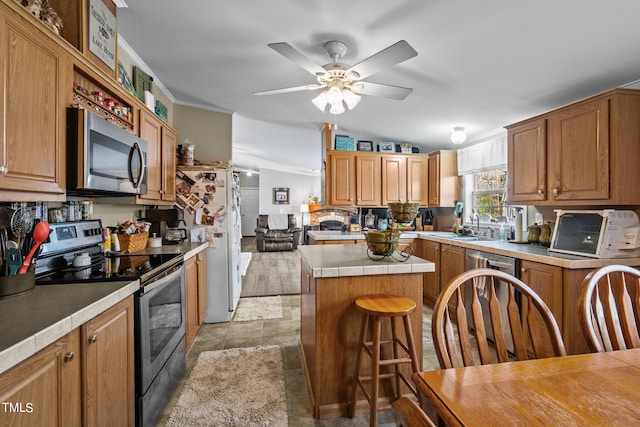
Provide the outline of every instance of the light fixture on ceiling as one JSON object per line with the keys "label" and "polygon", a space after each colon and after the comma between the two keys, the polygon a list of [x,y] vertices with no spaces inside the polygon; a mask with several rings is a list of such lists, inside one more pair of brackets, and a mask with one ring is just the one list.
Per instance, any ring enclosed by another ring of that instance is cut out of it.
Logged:
{"label": "light fixture on ceiling", "polygon": [[252,171],[249,171],[245,174],[249,177],[251,177],[253,175]]}
{"label": "light fixture on ceiling", "polygon": [[461,144],[465,142],[466,138],[466,134],[464,130],[464,127],[454,127],[454,130],[451,135],[451,142],[455,144]]}
{"label": "light fixture on ceiling", "polygon": [[324,112],[328,105],[330,114],[343,114],[347,109],[351,110],[357,106],[361,98],[361,97],[347,88],[341,88],[339,84],[336,84],[323,91],[316,97],[312,99],[312,102],[319,110]]}

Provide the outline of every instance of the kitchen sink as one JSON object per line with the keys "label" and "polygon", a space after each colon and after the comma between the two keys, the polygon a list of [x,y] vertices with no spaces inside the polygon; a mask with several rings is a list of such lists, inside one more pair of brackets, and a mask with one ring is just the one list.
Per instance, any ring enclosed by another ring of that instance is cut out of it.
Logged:
{"label": "kitchen sink", "polygon": [[455,235],[450,237],[451,239],[459,241],[487,241],[496,240],[485,236],[455,236]]}

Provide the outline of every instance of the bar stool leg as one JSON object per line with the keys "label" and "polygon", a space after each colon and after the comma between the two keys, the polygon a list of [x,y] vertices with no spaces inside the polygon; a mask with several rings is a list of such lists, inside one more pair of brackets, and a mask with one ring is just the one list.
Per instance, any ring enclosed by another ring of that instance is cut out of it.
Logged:
{"label": "bar stool leg", "polygon": [[[397,332],[396,317],[390,317],[389,320],[390,320],[392,335],[392,357],[394,360],[399,358],[398,357],[400,349]],[[395,373],[395,398],[397,399],[401,397],[401,382],[399,364],[395,363],[393,368]]]}
{"label": "bar stool leg", "polygon": [[[404,324],[407,341],[407,347],[408,347],[411,360],[412,368],[413,373],[419,372],[420,368],[419,367],[413,335],[410,319],[408,315],[403,316],[403,320]],[[410,386],[412,392],[415,394],[421,405],[422,401],[421,394],[417,392],[417,390]]]}
{"label": "bar stool leg", "polygon": [[369,315],[365,314],[361,324],[360,337],[358,345],[356,362],[355,371],[352,389],[352,398],[351,398],[349,415],[352,419],[355,415],[357,400],[356,400],[358,388],[360,387],[360,373],[361,361],[364,350],[365,351],[364,347],[366,346],[365,342],[368,324],[369,324]]}
{"label": "bar stool leg", "polygon": [[379,380],[380,358],[381,334],[381,318],[378,316],[374,316],[373,323],[372,362],[372,377],[371,382],[370,407],[370,426],[375,427],[377,424],[377,408],[378,400]]}

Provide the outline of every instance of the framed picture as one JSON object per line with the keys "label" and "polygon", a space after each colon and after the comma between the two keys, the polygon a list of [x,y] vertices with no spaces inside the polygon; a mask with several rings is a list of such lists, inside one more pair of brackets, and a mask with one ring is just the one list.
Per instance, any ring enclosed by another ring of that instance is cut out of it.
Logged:
{"label": "framed picture", "polygon": [[344,135],[336,135],[335,138],[335,149],[338,150],[354,151],[355,149],[354,138]]}
{"label": "framed picture", "polygon": [[404,143],[402,144],[400,144],[401,149],[401,153],[412,153],[412,144]]}
{"label": "framed picture", "polygon": [[357,143],[357,150],[360,151],[373,151],[373,145],[372,141],[359,140]]}
{"label": "framed picture", "polygon": [[379,151],[382,152],[395,152],[395,144],[392,142],[380,142],[379,145]]}
{"label": "framed picture", "polygon": [[289,188],[273,188],[273,203],[276,204],[289,204]]}

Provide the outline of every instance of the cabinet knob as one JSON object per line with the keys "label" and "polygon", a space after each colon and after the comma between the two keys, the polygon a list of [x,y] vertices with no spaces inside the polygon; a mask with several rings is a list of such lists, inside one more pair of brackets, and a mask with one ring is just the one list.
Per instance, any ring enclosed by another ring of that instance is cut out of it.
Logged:
{"label": "cabinet knob", "polygon": [[64,362],[69,362],[73,360],[75,356],[74,352],[68,352],[64,357]]}
{"label": "cabinet knob", "polygon": [[542,195],[544,192],[542,189],[538,189],[538,194]]}
{"label": "cabinet knob", "polygon": [[553,195],[556,196],[558,195],[560,190],[559,189],[558,187],[557,187],[553,189]]}
{"label": "cabinet knob", "polygon": [[97,342],[98,338],[98,336],[99,335],[95,334],[93,335],[89,338],[89,342],[92,343],[93,343]]}
{"label": "cabinet knob", "polygon": [[4,165],[0,165],[0,174],[3,174],[4,175],[8,173],[8,167]]}
{"label": "cabinet knob", "polygon": [[527,268],[521,268],[521,274],[525,274],[527,270],[525,269]]}

